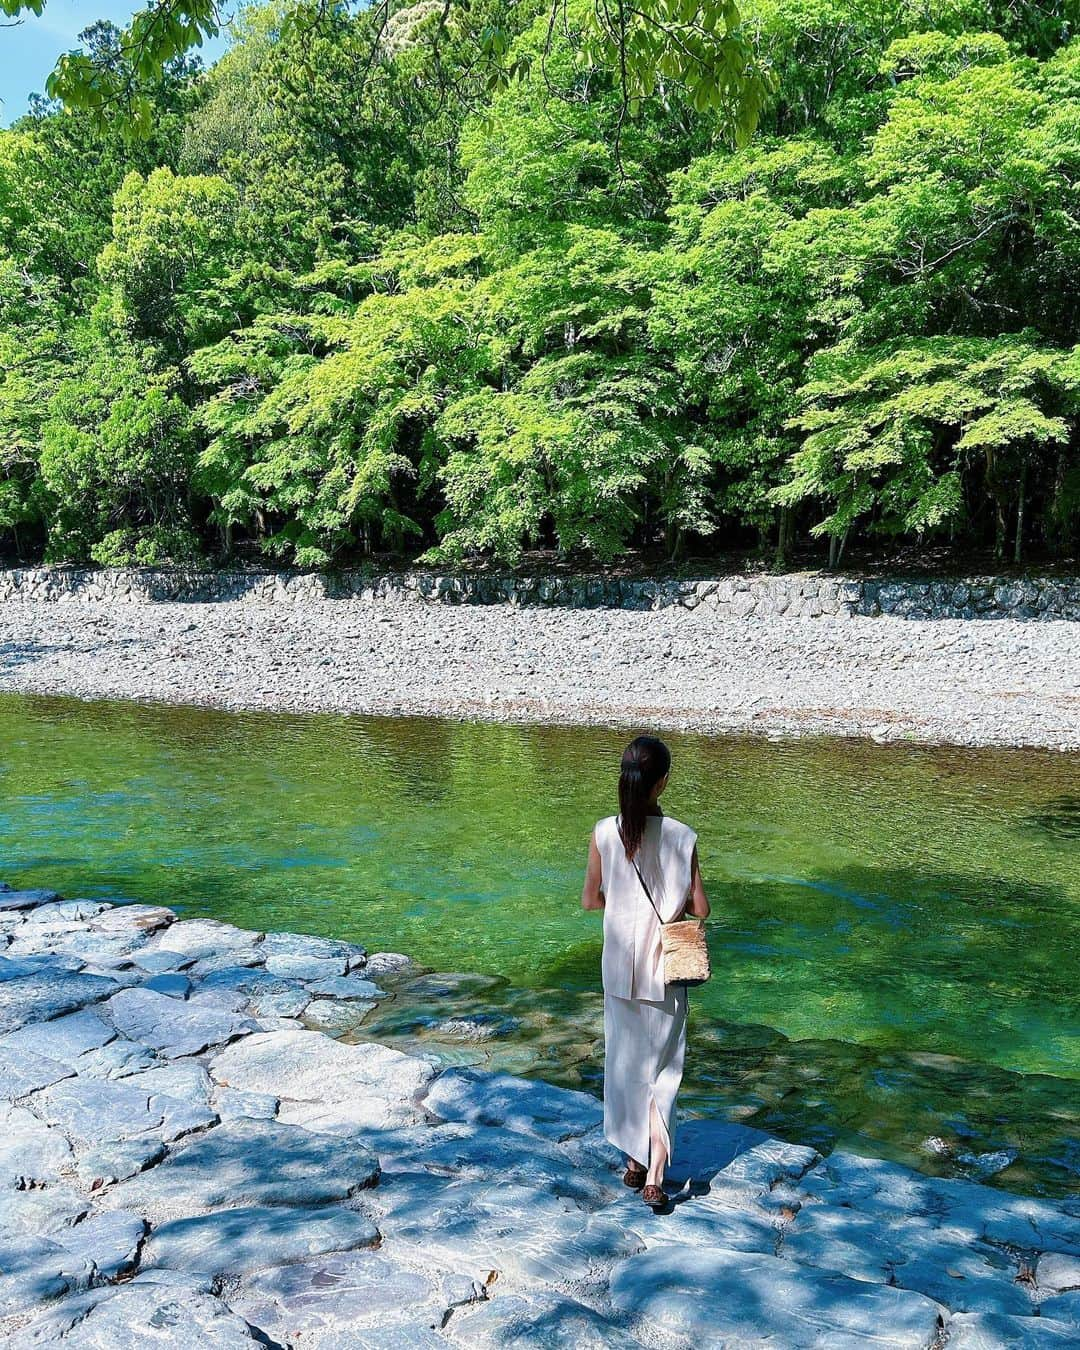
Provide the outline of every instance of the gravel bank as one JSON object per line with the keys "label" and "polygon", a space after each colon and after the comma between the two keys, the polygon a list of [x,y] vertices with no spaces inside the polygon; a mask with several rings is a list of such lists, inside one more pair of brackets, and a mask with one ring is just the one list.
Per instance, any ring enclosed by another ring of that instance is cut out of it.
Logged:
{"label": "gravel bank", "polygon": [[910,621],[898,618],[724,619],[703,608],[648,611],[432,606],[412,602],[336,600],[297,607],[235,603],[117,605],[75,601],[9,603],[0,608],[0,690],[195,703],[221,707],[443,715],[511,721],[584,722],[782,735],[821,733],[956,744],[1080,748],[1080,625],[1069,622]]}

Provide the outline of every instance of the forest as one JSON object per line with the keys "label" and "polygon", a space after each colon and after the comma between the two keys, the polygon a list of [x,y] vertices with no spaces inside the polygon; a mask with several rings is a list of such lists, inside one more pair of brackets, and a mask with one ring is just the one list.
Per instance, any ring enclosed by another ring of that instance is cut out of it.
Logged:
{"label": "forest", "polygon": [[[138,564],[244,561],[323,569],[385,556],[450,565],[489,559],[513,565],[533,551],[608,564],[632,553],[663,561],[748,550],[779,566],[798,551],[827,565],[908,545],[1017,563],[1074,557],[1080,538],[1080,44],[1071,0],[748,0],[736,20],[763,73],[760,106],[736,122],[662,50],[631,96],[587,33],[593,0],[475,0],[452,7],[430,0],[398,8],[375,35],[370,11],[295,0],[240,11],[229,51],[209,70],[185,53],[143,78],[139,127],[42,97],[0,137],[0,553],[6,560]],[[100,22],[81,35],[84,48],[107,66],[118,31]],[[480,57],[493,34],[507,61],[495,72]]]}

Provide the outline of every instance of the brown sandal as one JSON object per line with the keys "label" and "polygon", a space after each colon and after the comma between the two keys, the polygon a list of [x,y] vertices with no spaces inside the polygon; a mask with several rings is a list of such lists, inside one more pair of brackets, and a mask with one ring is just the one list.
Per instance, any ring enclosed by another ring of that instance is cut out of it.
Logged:
{"label": "brown sandal", "polygon": [[644,1203],[655,1209],[663,1206],[666,1202],[667,1197],[660,1186],[651,1184],[645,1186],[642,1192],[642,1198]]}
{"label": "brown sandal", "polygon": [[632,1189],[639,1190],[644,1186],[647,1173],[647,1168],[636,1168],[628,1166],[622,1178],[624,1184]]}

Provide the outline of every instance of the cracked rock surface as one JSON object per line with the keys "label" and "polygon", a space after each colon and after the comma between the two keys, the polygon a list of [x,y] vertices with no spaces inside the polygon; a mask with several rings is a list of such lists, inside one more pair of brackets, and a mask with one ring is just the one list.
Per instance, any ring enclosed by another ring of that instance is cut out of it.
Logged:
{"label": "cracked rock surface", "polygon": [[366,1041],[360,1025],[338,1040],[301,1019],[316,1005],[353,1010],[368,996],[394,1003],[396,971],[435,994],[461,975],[416,976],[405,957],[298,934],[260,934],[205,920],[181,920],[164,907],[61,900],[51,892],[0,890],[0,1097],[0,1344],[103,1350],[149,1345],[170,1350],[264,1346],[301,1350],[368,1350],[522,1346],[678,1350],[725,1346],[839,1350],[865,1345],[906,1350],[1066,1347],[1080,1343],[1080,1199],[1054,1204],[835,1150],[830,1156],[721,1119],[682,1120],[668,1176],[668,1205],[655,1214],[620,1183],[621,1162],[603,1141],[600,1104],[587,1094]]}

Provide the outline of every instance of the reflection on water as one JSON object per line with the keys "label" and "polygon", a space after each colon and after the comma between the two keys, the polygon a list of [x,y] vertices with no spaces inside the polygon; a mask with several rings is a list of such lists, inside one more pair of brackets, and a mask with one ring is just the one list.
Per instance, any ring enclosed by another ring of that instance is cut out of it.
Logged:
{"label": "reflection on water", "polygon": [[[713,910],[714,981],[692,995],[691,1052],[684,1102],[828,1146],[837,1140],[937,1169],[982,1174],[1017,1153],[995,1184],[1055,1191],[1074,1186],[1080,1162],[1080,1044],[1075,998],[1080,958],[1080,856],[1076,756],[903,747],[820,740],[787,743],[670,735],[675,762],[665,808],[695,825]],[[598,1090],[599,920],[577,907],[589,826],[613,808],[614,775],[625,733],[601,729],[514,727],[432,720],[243,714],[7,696],[0,699],[0,858],[9,877],[74,893],[156,900],[244,925],[325,933],[410,953],[428,967],[503,977],[443,995],[408,989],[366,1023],[405,1041],[416,1037],[464,1060],[485,1060]],[[440,998],[453,1003],[450,1034],[438,1032]]]}

